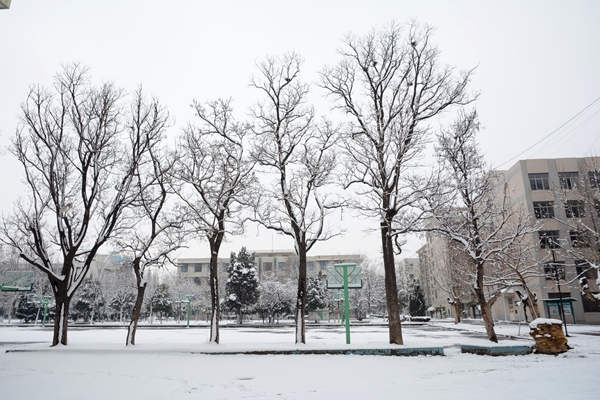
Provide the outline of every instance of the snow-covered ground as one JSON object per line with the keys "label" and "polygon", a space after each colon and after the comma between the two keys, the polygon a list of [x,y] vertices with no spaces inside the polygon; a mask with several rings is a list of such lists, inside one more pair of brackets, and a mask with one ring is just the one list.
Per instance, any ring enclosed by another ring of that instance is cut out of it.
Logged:
{"label": "snow-covered ground", "polygon": [[[499,357],[479,356],[460,353],[459,344],[489,345],[488,341],[482,338],[483,326],[466,324],[455,325],[448,321],[437,321],[425,326],[404,326],[403,334],[406,347],[444,347],[445,356],[398,357],[342,355],[207,355],[193,352],[310,348],[387,348],[387,328],[370,326],[352,327],[352,345],[346,345],[344,330],[338,327],[310,328],[307,333],[307,345],[293,345],[294,334],[291,327],[266,329],[254,327],[220,329],[221,345],[208,344],[208,328],[139,329],[136,347],[124,347],[126,329],[70,329],[68,346],[49,348],[52,332],[35,326],[25,328],[0,326],[0,393],[2,399],[237,399],[254,398],[277,399],[505,399],[513,398],[554,399],[597,398],[597,389],[593,389],[600,363],[600,326],[569,326],[571,351],[559,356],[536,355]],[[516,337],[501,340],[501,345],[531,344],[526,326],[521,327],[522,338],[517,338],[518,325],[496,325],[497,334]],[[24,352],[6,352],[6,350],[37,350]]]}

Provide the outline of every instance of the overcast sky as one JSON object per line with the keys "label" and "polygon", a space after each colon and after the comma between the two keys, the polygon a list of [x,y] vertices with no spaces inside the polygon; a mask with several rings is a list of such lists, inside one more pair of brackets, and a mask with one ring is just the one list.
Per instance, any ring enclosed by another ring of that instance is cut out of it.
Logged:
{"label": "overcast sky", "polygon": [[[469,90],[482,93],[476,104],[483,128],[478,139],[489,163],[505,170],[519,159],[538,158],[580,157],[600,154],[600,114],[600,69],[600,1],[416,1],[393,0],[337,1],[168,0],[12,0],[10,10],[0,10],[0,146],[6,147],[15,131],[20,104],[26,97],[29,85],[38,83],[49,86],[61,63],[77,61],[90,67],[94,80],[111,80],[131,92],[140,84],[163,101],[176,119],[169,135],[176,136],[193,115],[189,106],[193,99],[204,100],[220,97],[234,97],[238,118],[242,118],[255,96],[248,87],[249,78],[255,71],[255,62],[267,56],[295,50],[306,58],[302,76],[310,81],[325,64],[335,63],[343,34],[352,32],[360,35],[393,19],[401,23],[412,19],[437,27],[433,39],[442,52],[442,61],[462,70],[477,67]],[[358,221],[345,212],[332,217],[330,225],[343,224],[348,231],[346,236],[316,247],[312,254],[363,253],[374,257],[379,253],[380,241],[377,233],[365,234],[364,227],[377,227],[377,222]],[[0,208],[4,214],[11,212],[13,203],[20,194],[21,171],[10,153],[0,154]],[[252,249],[292,249],[292,240],[250,227],[245,237],[223,245],[221,257],[245,244]],[[207,247],[195,247],[182,254],[186,256],[208,256]],[[412,256],[419,246],[419,240],[411,240],[403,256]],[[592,104],[567,126],[554,131]],[[540,141],[533,149],[519,154]]]}

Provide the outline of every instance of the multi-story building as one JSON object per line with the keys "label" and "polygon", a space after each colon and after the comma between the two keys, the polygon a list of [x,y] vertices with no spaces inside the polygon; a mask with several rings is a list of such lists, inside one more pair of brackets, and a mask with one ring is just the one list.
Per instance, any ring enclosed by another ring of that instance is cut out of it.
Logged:
{"label": "multi-story building", "polygon": [[567,321],[576,322],[600,322],[600,308],[580,295],[579,277],[587,275],[593,292],[598,293],[597,278],[597,270],[588,263],[592,260],[597,264],[596,241],[589,241],[589,230],[593,228],[599,219],[598,194],[600,158],[595,157],[581,158],[522,160],[505,172],[505,179],[511,191],[511,200],[514,208],[520,207],[526,211],[531,221],[540,225],[539,232],[533,234],[531,239],[539,268],[539,275],[529,279],[529,287],[536,293],[541,314],[545,317],[560,318],[556,300],[559,296],[574,299],[567,302],[572,305],[564,307]]}
{"label": "multi-story building", "polygon": [[133,259],[132,255],[124,252],[112,252],[108,254],[96,254],[91,263],[88,275],[88,279],[100,279],[104,273],[112,273],[121,271],[127,268],[132,269],[128,263]]}
{"label": "multi-story building", "polygon": [[[256,251],[249,250],[250,253],[254,253],[259,278],[268,277],[284,277],[288,276],[293,277],[297,275],[298,258],[294,250]],[[181,276],[193,279],[196,284],[201,285],[206,285],[209,278],[209,270],[210,258],[178,258],[178,272]],[[310,256],[307,256],[307,276],[314,276],[319,274],[326,276],[328,267],[338,263],[358,263],[361,258],[359,255],[320,255]],[[219,274],[225,274],[230,262],[230,258],[218,258]]]}
{"label": "multi-story building", "polygon": [[[581,296],[578,277],[587,276],[593,293],[598,293],[597,270],[590,263],[598,265],[598,240],[590,240],[590,231],[597,236],[600,219],[600,204],[598,197],[600,182],[600,157],[578,158],[521,160],[506,171],[498,171],[496,178],[507,185],[509,201],[516,216],[521,210],[526,218],[540,230],[525,237],[523,247],[527,249],[529,261],[536,272],[528,272],[527,285],[535,295],[541,316],[548,318],[560,318],[557,298],[563,297],[566,322],[600,322],[600,307]],[[421,263],[429,269],[431,288],[429,293],[434,294],[436,290],[447,292],[440,283],[442,272],[451,261],[446,241],[434,235],[428,235],[428,242],[419,252]],[[523,318],[523,309],[519,305],[518,291],[523,292],[517,282],[513,288],[504,289],[492,308],[493,317],[498,320],[519,320]],[[430,297],[433,306],[449,297],[445,295]]]}

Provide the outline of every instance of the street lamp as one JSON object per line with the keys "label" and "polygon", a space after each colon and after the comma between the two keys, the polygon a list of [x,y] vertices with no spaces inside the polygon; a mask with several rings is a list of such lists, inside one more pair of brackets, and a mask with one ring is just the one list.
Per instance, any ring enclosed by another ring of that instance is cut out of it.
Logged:
{"label": "street lamp", "polygon": [[552,263],[556,281],[557,281],[557,286],[559,297],[560,304],[559,308],[561,317],[564,325],[565,331],[565,337],[569,337],[567,329],[567,325],[564,310],[562,294],[560,286],[560,277],[558,273],[558,269],[554,250],[551,250],[553,261],[553,263]]}

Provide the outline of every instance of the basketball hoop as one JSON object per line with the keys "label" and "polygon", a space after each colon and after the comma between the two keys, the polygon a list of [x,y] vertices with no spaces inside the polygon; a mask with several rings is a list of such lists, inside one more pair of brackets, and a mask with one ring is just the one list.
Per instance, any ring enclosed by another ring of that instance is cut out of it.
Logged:
{"label": "basketball hoop", "polygon": [[3,274],[2,279],[0,285],[0,291],[5,292],[32,292],[34,284],[33,281],[34,275],[33,271],[8,271]]}

